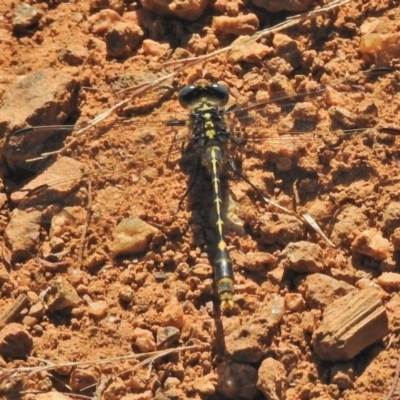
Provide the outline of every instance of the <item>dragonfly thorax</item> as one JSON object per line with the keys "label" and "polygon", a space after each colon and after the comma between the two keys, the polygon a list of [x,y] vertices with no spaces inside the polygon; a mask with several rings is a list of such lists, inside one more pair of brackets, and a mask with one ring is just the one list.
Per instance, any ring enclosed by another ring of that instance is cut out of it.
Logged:
{"label": "dragonfly thorax", "polygon": [[199,107],[193,110],[191,114],[191,128],[194,140],[198,142],[201,146],[205,146],[211,139],[220,145],[226,143],[230,135],[224,116],[224,110],[212,104],[203,104],[203,107]]}

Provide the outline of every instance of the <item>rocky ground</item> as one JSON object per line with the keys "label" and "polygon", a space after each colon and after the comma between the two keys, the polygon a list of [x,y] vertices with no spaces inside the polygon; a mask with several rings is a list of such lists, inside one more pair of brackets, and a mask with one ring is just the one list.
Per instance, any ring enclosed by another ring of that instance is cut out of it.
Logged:
{"label": "rocky ground", "polygon": [[[310,399],[393,400],[400,397],[399,371],[400,275],[398,264],[400,248],[399,115],[400,6],[393,0],[354,1],[251,41],[252,35],[281,23],[288,17],[324,6],[320,1],[223,1],[161,2],[86,1],[22,2],[5,0],[0,6],[0,132],[3,140],[2,161],[0,301],[0,398],[42,399]],[[211,186],[206,171],[200,171],[188,196],[184,195],[196,171],[196,152],[182,151],[190,132],[179,124],[167,125],[167,121],[187,118],[188,113],[178,102],[179,89],[200,79],[224,84],[231,92],[227,115],[233,131],[247,139],[247,144],[229,146],[229,153],[253,185],[291,213],[265,203],[255,189],[229,171],[223,183],[227,240],[235,271],[235,308],[230,312],[220,312],[214,290],[212,263],[216,251]],[[297,216],[308,212],[328,238],[324,239]],[[26,161],[53,150],[61,151],[35,163]],[[62,125],[66,127],[19,130],[27,126]],[[86,125],[101,114],[105,117],[88,130]],[[228,50],[209,56],[230,45]]]}

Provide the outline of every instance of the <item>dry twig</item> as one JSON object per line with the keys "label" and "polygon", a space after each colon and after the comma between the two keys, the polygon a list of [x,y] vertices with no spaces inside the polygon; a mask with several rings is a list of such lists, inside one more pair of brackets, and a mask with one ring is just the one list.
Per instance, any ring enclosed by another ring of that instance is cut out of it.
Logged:
{"label": "dry twig", "polygon": [[50,361],[33,357],[28,357],[29,360],[35,360],[47,364],[43,366],[28,367],[6,368],[0,369],[0,383],[8,379],[17,379],[25,375],[29,376],[40,372],[69,367],[74,367],[84,365],[101,365],[111,363],[118,361],[124,361],[147,357],[133,368],[136,369],[143,365],[150,364],[154,362],[157,359],[173,353],[190,350],[195,350],[199,348],[197,345],[183,347],[152,352],[148,353],[134,354],[123,356],[90,361],[68,362],[54,363]]}

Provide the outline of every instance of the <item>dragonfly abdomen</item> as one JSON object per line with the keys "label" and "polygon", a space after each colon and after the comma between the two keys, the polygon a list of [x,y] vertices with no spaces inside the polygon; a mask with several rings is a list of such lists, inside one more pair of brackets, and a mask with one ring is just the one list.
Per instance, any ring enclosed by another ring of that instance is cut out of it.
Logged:
{"label": "dragonfly abdomen", "polygon": [[218,236],[218,244],[214,264],[215,283],[217,288],[218,297],[220,298],[222,308],[227,309],[232,308],[234,303],[233,298],[233,293],[234,279],[232,263],[227,248],[224,231],[224,224],[222,216],[222,201],[220,176],[223,163],[223,153],[221,147],[217,145],[211,145],[205,149],[203,160],[210,174],[213,191],[213,200],[216,219],[216,228]]}

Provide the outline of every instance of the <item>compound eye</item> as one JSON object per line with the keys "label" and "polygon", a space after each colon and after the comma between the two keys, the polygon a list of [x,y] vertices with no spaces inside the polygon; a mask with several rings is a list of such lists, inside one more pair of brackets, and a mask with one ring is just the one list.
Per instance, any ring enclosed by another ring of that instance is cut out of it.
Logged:
{"label": "compound eye", "polygon": [[187,108],[193,103],[193,101],[197,100],[198,96],[199,87],[195,85],[187,85],[189,86],[184,86],[180,91],[178,97],[179,102],[182,107]]}
{"label": "compound eye", "polygon": [[229,94],[230,96],[228,89],[224,86],[220,84],[211,84],[208,86],[210,94],[214,99],[218,101],[220,107],[226,105],[229,99]]}

